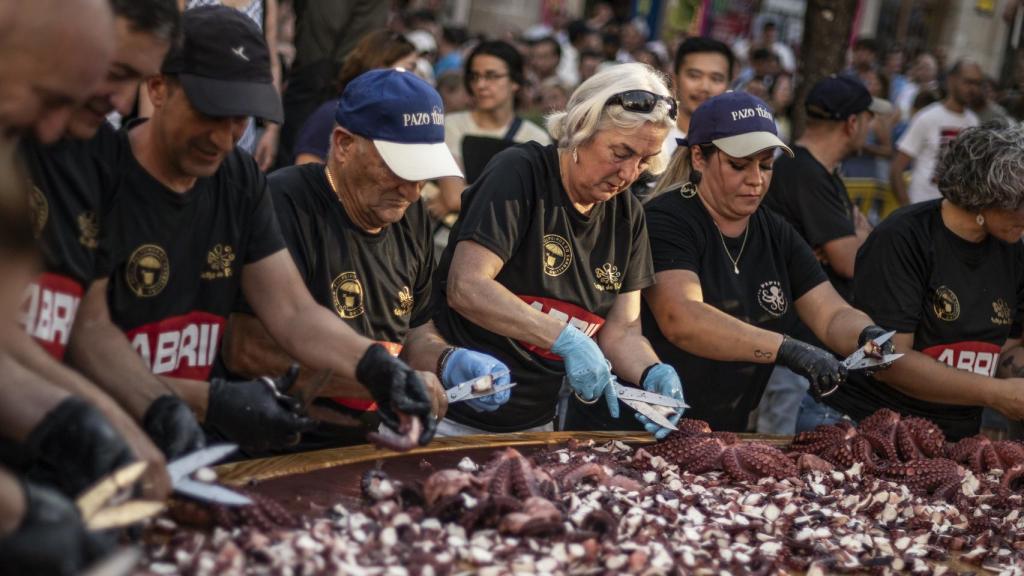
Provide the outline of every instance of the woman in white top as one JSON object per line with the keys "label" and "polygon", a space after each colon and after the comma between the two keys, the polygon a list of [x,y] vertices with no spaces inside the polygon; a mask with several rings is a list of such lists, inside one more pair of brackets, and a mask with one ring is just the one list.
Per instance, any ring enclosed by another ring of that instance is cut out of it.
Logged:
{"label": "woman in white top", "polygon": [[[446,143],[470,181],[479,173],[488,158],[505,146],[532,141],[545,145],[552,143],[544,129],[515,115],[516,94],[525,83],[523,58],[512,45],[502,41],[491,41],[479,44],[465,61],[464,82],[473,103],[472,110],[445,115]],[[452,177],[440,180],[440,193],[427,205],[437,218],[460,210],[462,192],[468,184],[463,178]],[[470,158],[466,158],[463,150],[470,150]]]}

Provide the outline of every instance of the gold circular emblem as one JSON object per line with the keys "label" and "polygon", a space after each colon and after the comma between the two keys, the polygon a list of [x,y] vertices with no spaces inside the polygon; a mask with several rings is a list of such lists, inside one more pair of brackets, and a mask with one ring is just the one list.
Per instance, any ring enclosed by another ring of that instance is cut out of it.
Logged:
{"label": "gold circular emblem", "polygon": [[363,303],[364,293],[362,285],[355,272],[344,272],[334,279],[331,287],[333,304],[338,314],[343,318],[350,319],[358,317],[364,313],[364,307]]}
{"label": "gold circular emblem", "polygon": [[543,236],[543,267],[544,273],[555,278],[567,270],[571,264],[573,257],[570,245],[563,237],[553,234]]}
{"label": "gold circular emblem", "polygon": [[38,187],[33,185],[30,192],[28,200],[30,214],[32,218],[33,229],[36,239],[40,236],[48,220],[49,205],[46,197]]}
{"label": "gold circular emblem", "polygon": [[139,297],[153,297],[160,293],[167,285],[170,273],[169,261],[165,251],[157,245],[147,244],[138,247],[131,255],[128,261],[126,269],[126,282],[134,294]]}
{"label": "gold circular emblem", "polygon": [[942,320],[951,322],[957,320],[960,314],[960,307],[958,299],[955,293],[949,288],[945,286],[940,286],[935,291],[933,298],[933,305],[934,311],[937,317]]}

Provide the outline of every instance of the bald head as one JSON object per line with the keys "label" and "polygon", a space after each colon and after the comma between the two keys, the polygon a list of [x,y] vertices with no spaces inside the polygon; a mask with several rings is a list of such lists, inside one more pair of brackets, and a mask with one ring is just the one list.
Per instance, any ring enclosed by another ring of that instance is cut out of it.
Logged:
{"label": "bald head", "polygon": [[104,77],[115,46],[114,22],[107,0],[33,0],[32,2],[6,3],[0,10],[0,61],[5,63],[0,69],[0,133],[9,136],[31,131],[42,142],[53,142],[62,135],[74,107],[86,98]]}

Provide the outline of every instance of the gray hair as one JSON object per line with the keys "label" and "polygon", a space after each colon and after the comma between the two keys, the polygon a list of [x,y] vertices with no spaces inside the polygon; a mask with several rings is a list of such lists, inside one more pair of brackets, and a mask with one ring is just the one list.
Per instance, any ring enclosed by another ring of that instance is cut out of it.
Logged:
{"label": "gray hair", "polygon": [[1009,124],[988,123],[982,126],[965,129],[943,149],[936,171],[937,186],[942,195],[953,204],[970,212],[978,212],[984,209],[1001,209],[1016,210],[1024,201],[1024,189],[1021,184],[1024,180],[1024,127],[1018,123]]}
{"label": "gray hair", "polygon": [[[669,114],[669,103],[660,100],[651,113],[629,112],[618,106],[605,107],[608,99],[617,94],[632,90],[644,90],[663,96],[672,97],[667,85],[665,75],[645,64],[629,63],[610,67],[597,73],[577,87],[570,97],[565,111],[552,113],[546,117],[546,128],[560,149],[575,148],[585,143],[598,132],[606,129],[635,130],[648,123],[669,128],[675,124]],[[661,173],[669,160],[663,152],[652,158],[648,171],[655,175]]]}

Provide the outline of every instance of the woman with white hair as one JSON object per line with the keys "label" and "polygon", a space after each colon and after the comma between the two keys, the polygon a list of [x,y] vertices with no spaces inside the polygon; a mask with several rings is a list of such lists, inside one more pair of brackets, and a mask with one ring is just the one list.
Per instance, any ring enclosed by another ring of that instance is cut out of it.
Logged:
{"label": "woman with white hair", "polygon": [[[681,383],[671,367],[661,364],[639,329],[640,291],[654,281],[642,206],[627,190],[642,172],[660,173],[666,163],[660,148],[678,110],[661,74],[642,64],[626,64],[598,73],[579,86],[570,98],[566,110],[548,116],[547,128],[557,143],[546,147],[533,142],[510,148],[494,157],[478,180],[464,194],[463,209],[435,277],[435,321],[444,338],[456,346],[468,344],[505,362],[517,384],[508,403],[486,416],[453,404],[438,431],[445,435],[551,429],[563,376],[581,402],[596,403],[603,395],[608,413],[618,418],[619,406],[611,372],[628,382],[639,382],[645,389],[682,399]],[[643,420],[647,429],[661,437],[669,431]]]}
{"label": "woman with white hair", "polygon": [[686,140],[682,141],[669,171],[674,185],[645,206],[657,283],[644,291],[643,331],[658,355],[675,368],[687,383],[688,416],[705,420],[716,430],[746,432],[751,411],[757,406],[776,362],[807,378],[816,397],[830,394],[846,380],[846,369],[832,353],[788,336],[800,319],[831,349],[845,356],[884,332],[867,316],[849,306],[830,284],[809,246],[785,220],[760,205],[768,189],[776,150],[793,154],[777,135],[777,127],[766,103],[745,92],[727,92],[703,102],[693,113]]}
{"label": "woman with white hair", "polygon": [[906,206],[888,217],[872,233],[858,253],[854,283],[854,301],[882,325],[897,332],[893,339],[898,350],[905,354],[890,370],[876,375],[851,377],[851,383],[820,404],[806,397],[801,408],[798,429],[832,421],[844,414],[858,420],[883,407],[936,422],[951,441],[979,433],[983,407],[995,409],[1013,420],[1024,420],[1024,352],[1021,348],[1021,324],[1024,307],[1024,193],[1024,129],[1017,123],[1011,126],[985,126],[966,129],[946,147],[937,166],[936,181],[943,198]]}

